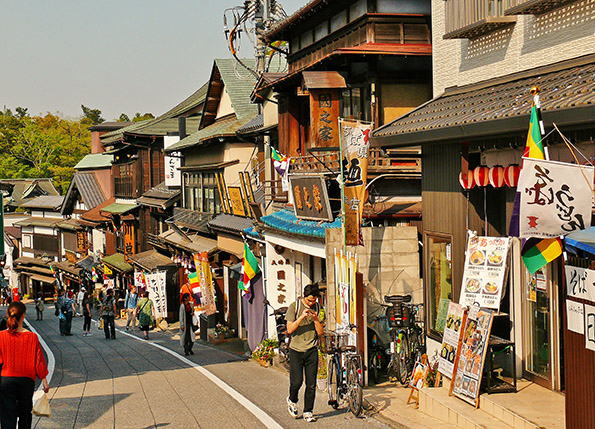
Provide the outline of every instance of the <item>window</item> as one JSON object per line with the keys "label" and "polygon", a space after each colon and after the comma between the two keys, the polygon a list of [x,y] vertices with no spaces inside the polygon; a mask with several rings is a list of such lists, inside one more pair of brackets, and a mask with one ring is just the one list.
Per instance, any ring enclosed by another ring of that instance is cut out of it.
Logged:
{"label": "window", "polygon": [[372,121],[370,91],[368,86],[363,87],[355,87],[343,90],[341,94],[340,107],[341,117],[345,118],[356,119],[367,121]]}
{"label": "window", "polygon": [[301,35],[300,44],[300,48],[303,48],[312,44],[313,40],[313,32],[312,30],[308,30]]}
{"label": "window", "polygon": [[445,325],[440,321],[436,322],[443,312],[438,311],[448,305],[448,301],[453,299],[452,280],[452,238],[448,235],[434,233],[426,235],[426,253],[425,257],[426,275],[427,317],[429,332],[436,334],[442,334]]}
{"label": "window", "polygon": [[361,16],[365,14],[367,10],[367,5],[366,0],[360,0],[354,4],[350,6],[349,11],[349,17],[350,21],[352,21]]}
{"label": "window", "polygon": [[347,24],[347,11],[343,10],[336,15],[331,18],[330,28],[331,32],[331,33],[343,27]]}
{"label": "window", "polygon": [[221,212],[221,205],[217,185],[217,181],[214,172],[202,172],[198,173],[185,173],[184,175],[186,208],[192,210],[207,213],[217,213]]}
{"label": "window", "polygon": [[328,20],[317,26],[316,27],[314,31],[314,35],[315,41],[321,40],[321,39],[327,35],[328,35]]}

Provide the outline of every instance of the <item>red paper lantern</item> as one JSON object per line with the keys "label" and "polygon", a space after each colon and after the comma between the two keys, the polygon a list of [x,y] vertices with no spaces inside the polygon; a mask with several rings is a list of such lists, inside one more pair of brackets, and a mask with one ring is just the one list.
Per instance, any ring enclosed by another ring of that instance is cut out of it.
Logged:
{"label": "red paper lantern", "polygon": [[498,166],[491,167],[489,170],[489,183],[495,188],[499,188],[503,186],[504,184],[504,167],[500,166],[496,165]]}
{"label": "red paper lantern", "polygon": [[468,171],[465,176],[464,172],[460,172],[459,177],[459,182],[462,188],[467,190],[472,189],[475,185],[475,183],[472,171]]}
{"label": "red paper lantern", "polygon": [[508,165],[504,170],[504,181],[508,187],[517,187],[521,170],[520,166],[516,165]]}
{"label": "red paper lantern", "polygon": [[489,182],[489,176],[488,178],[489,168],[485,166],[478,166],[480,167],[476,167],[473,171],[473,175],[475,183],[478,186],[487,186]]}

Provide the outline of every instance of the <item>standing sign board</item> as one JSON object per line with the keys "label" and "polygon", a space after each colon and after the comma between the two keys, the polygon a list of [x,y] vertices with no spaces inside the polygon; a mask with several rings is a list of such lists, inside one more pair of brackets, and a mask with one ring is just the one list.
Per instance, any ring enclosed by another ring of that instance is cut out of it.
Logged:
{"label": "standing sign board", "polygon": [[553,161],[524,158],[522,171],[519,180],[518,189],[521,195],[520,204],[519,226],[521,238],[553,238],[579,230],[589,229],[591,224],[591,212],[593,201],[594,167]]}
{"label": "standing sign board", "polygon": [[472,306],[469,310],[466,322],[464,326],[463,337],[458,363],[452,381],[452,391],[454,395],[478,407],[479,391],[487,349],[493,318],[493,311],[480,308],[476,306]]}
{"label": "standing sign board", "polygon": [[450,302],[448,306],[448,310],[444,329],[443,340],[438,362],[438,371],[445,376],[452,379],[455,366],[455,360],[458,354],[464,325],[466,320],[463,306],[454,302]]}
{"label": "standing sign board", "polygon": [[507,260],[510,243],[510,237],[485,237],[471,236],[468,241],[460,300],[460,304],[466,306],[477,305],[484,308],[499,309],[501,299],[506,276]]}

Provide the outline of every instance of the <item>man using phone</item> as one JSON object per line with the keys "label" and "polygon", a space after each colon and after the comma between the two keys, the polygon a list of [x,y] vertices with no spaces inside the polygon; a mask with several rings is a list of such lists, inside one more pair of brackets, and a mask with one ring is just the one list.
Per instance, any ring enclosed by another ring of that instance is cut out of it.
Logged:
{"label": "man using phone", "polygon": [[324,328],[322,323],[323,317],[318,300],[320,292],[317,284],[310,284],[304,287],[303,296],[289,306],[286,314],[287,330],[291,337],[289,354],[290,368],[290,383],[289,396],[287,400],[289,414],[294,418],[298,417],[297,403],[299,390],[305,378],[304,408],[303,417],[308,423],[317,421],[313,414],[314,403],[315,399],[318,364],[318,353],[317,340],[323,333]]}

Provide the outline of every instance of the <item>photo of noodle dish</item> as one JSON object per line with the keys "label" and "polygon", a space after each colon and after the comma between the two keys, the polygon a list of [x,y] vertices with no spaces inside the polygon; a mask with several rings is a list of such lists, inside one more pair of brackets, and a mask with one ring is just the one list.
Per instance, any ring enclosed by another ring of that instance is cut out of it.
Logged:
{"label": "photo of noodle dish", "polygon": [[467,292],[474,293],[478,292],[480,289],[481,285],[479,279],[472,278],[467,281],[466,288]]}
{"label": "photo of noodle dish", "polygon": [[494,282],[486,282],[483,289],[484,293],[489,294],[496,294],[498,291],[498,285]]}
{"label": "photo of noodle dish", "polygon": [[485,259],[485,255],[483,251],[479,250],[476,250],[471,254],[470,259],[470,263],[473,265],[481,265],[483,264]]}
{"label": "photo of noodle dish", "polygon": [[500,265],[503,263],[503,259],[502,252],[499,250],[493,250],[488,256],[488,264],[491,265]]}

